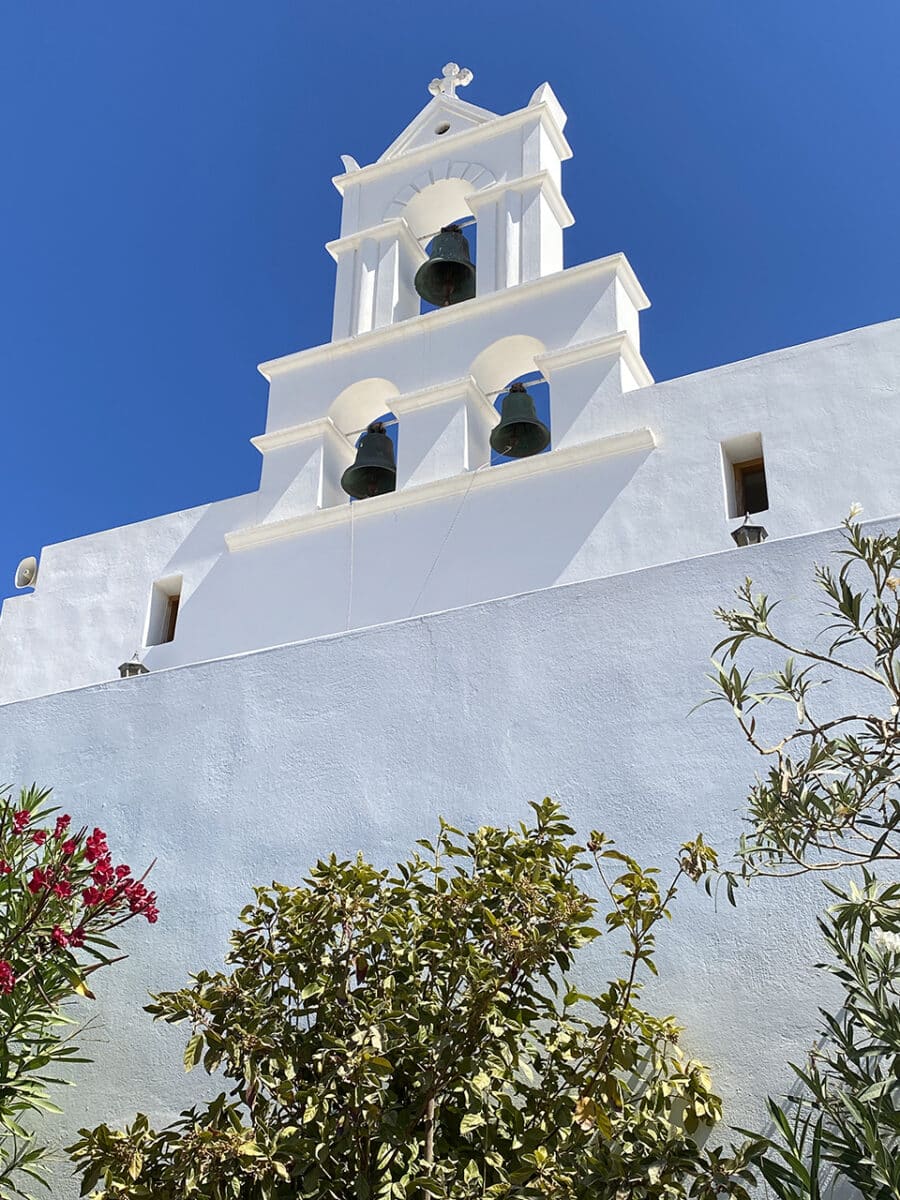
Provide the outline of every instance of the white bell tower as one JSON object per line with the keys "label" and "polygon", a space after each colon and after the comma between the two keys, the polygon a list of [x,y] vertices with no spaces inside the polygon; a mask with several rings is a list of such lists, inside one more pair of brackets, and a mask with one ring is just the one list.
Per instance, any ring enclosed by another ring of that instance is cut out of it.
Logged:
{"label": "white bell tower", "polygon": [[[264,457],[256,523],[231,531],[226,539],[231,553],[350,519],[348,499],[339,486],[342,473],[353,460],[356,438],[369,422],[390,410],[400,424],[396,492],[368,499],[356,508],[359,518],[426,502],[436,487],[449,494],[475,486],[468,477],[491,463],[490,432],[499,419],[495,398],[510,382],[531,372],[551,384],[552,452],[541,459],[502,464],[490,482],[560,469],[568,463],[563,451],[580,446],[579,455],[607,453],[602,435],[622,432],[611,399],[653,381],[639,353],[638,313],[649,303],[623,254],[563,270],[563,230],[574,222],[561,190],[561,164],[572,155],[562,131],[567,117],[548,83],[538,87],[525,107],[501,116],[463,100],[457,93],[472,82],[472,71],[449,62],[429,86],[432,99],[375,162],[364,166],[343,154],[345,172],[333,180],[343,199],[341,236],[326,247],[337,263],[332,341],[261,365],[271,386],[266,433],[252,440]],[[475,237],[476,295],[435,311],[424,311],[413,282],[432,238],[444,225],[461,221]]]}
{"label": "white bell tower", "polygon": [[[347,155],[335,184],[343,199],[340,236],[327,246],[337,265],[331,339],[260,365],[270,386],[265,430],[251,439],[263,458],[258,491],[211,505],[201,518],[186,512],[110,534],[98,549],[51,548],[42,555],[38,593],[4,609],[0,656],[20,689],[82,685],[137,656],[148,672],[394,621],[646,565],[647,545],[658,543],[663,489],[645,484],[659,469],[655,435],[632,393],[653,382],[639,350],[639,312],[649,303],[623,254],[564,268],[562,235],[573,219],[561,191],[562,163],[572,154],[564,136],[565,114],[548,84],[538,87],[522,108],[500,115],[466,102],[472,72],[449,62],[430,84],[427,104],[375,162],[361,166]],[[421,301],[414,282],[436,232],[460,222],[473,250],[475,276],[452,304],[432,309]],[[537,392],[540,414],[525,405],[524,422],[509,421],[491,445],[504,397],[515,382]],[[395,446],[372,468],[363,433],[375,420],[387,420]],[[371,492],[352,501],[342,482],[350,464],[376,473]],[[76,637],[70,622],[72,577],[84,591]],[[122,572],[120,544],[126,544],[139,567]]]}
{"label": "white bell tower", "polygon": [[562,270],[563,262],[562,230],[574,221],[561,193],[561,162],[572,155],[563,133],[566,116],[547,83],[535,92],[526,108],[502,117],[460,99],[456,90],[472,82],[472,72],[449,62],[429,87],[433,98],[375,163],[361,169],[350,156],[342,157],[347,171],[333,181],[343,198],[341,237],[327,246],[337,264],[333,341],[404,320],[419,313],[419,300],[411,282],[425,256],[423,246],[443,225],[463,217],[475,217],[478,231],[477,294],[484,295]]}

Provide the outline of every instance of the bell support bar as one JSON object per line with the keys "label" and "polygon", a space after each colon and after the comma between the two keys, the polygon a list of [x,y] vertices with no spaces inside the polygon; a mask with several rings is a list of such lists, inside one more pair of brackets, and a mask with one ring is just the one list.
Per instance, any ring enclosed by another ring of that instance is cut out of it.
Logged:
{"label": "bell support bar", "polygon": [[[524,376],[522,382],[526,382],[531,387],[550,382],[541,372],[531,372]],[[493,391],[483,392],[484,398],[491,399],[507,392],[512,385],[508,384],[503,387]],[[344,436],[352,440],[368,430],[368,424],[358,429],[347,432]],[[400,418],[395,418],[388,420],[380,420],[379,423],[388,428],[399,424]]]}
{"label": "bell support bar", "polygon": [[[477,217],[471,216],[452,221],[451,224],[461,229],[477,224]],[[442,232],[444,227],[440,229],[429,233],[425,235],[418,235],[417,240],[421,243],[426,243],[438,235],[438,233]]]}

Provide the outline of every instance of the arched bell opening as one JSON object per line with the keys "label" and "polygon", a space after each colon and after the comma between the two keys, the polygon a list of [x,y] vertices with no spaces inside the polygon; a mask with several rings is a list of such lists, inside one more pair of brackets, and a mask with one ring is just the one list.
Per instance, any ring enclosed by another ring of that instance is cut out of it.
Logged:
{"label": "arched bell opening", "polygon": [[462,177],[441,179],[420,190],[405,206],[401,214],[428,257],[415,273],[414,286],[420,298],[420,312],[427,312],[472,298],[475,293],[475,231],[474,216],[465,199],[474,189],[471,180]]}
{"label": "arched bell opening", "polygon": [[424,245],[441,227],[460,219],[471,219],[473,214],[466,201],[466,197],[473,191],[473,184],[464,177],[438,180],[420,189],[399,211],[414,237]]}
{"label": "arched bell opening", "polygon": [[[355,382],[338,395],[329,408],[328,415],[339,436],[326,439],[323,466],[323,505],[328,506],[346,503],[394,489],[396,482],[396,452],[398,441],[398,424],[389,403],[400,394],[396,385],[388,379],[373,377]],[[367,485],[365,473],[359,471],[348,476],[348,471],[355,466],[381,466],[385,470],[369,475]],[[366,438],[372,425],[384,424],[385,439]],[[359,496],[348,492],[347,483]]]}
{"label": "arched bell opening", "polygon": [[396,491],[397,465],[397,453],[399,438],[399,421],[392,411],[386,411],[358,431],[354,440],[355,454],[353,461],[341,475],[341,486],[351,503]]}
{"label": "arched bell opening", "polygon": [[545,345],[536,338],[521,333],[501,339],[486,346],[471,364],[470,373],[481,391],[496,409],[500,419],[490,432],[490,463],[494,464],[546,452],[550,447],[550,405],[549,386],[536,365],[536,359],[547,351]]}
{"label": "arched bell opening", "polygon": [[490,434],[491,465],[547,453],[551,446],[549,385],[540,371],[532,370],[510,381],[498,394],[489,396],[501,418]]}

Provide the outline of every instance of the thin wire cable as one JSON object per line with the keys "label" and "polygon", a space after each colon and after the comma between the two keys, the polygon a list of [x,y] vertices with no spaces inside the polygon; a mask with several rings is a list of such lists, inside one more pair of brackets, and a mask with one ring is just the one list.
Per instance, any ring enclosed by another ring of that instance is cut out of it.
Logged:
{"label": "thin wire cable", "polygon": [[[465,228],[477,223],[477,219],[473,216],[472,217],[464,218],[451,222],[451,224],[458,226],[460,229]],[[420,242],[427,242],[438,235],[443,229],[431,233],[418,236],[417,240]]]}
{"label": "thin wire cable", "polygon": [[351,500],[349,507],[350,507],[349,523],[349,567],[348,590],[346,625],[346,630],[350,630],[351,626],[352,603],[354,580],[354,507]]}
{"label": "thin wire cable", "polygon": [[416,608],[428,584],[461,513],[471,490],[478,472],[490,467],[491,463],[487,462],[475,469],[472,473],[467,487],[461,499],[451,522],[438,549],[431,565],[407,615],[409,617],[413,616]]}
{"label": "thin wire cable", "polygon": [[[536,386],[549,382],[540,372],[532,372],[525,376],[523,381],[530,386]],[[499,389],[483,393],[486,399],[494,398],[509,391],[510,383]],[[368,426],[349,432],[344,436],[351,440],[359,437],[362,433],[367,431]],[[393,417],[392,419],[379,421],[386,429],[399,424],[399,418]]]}

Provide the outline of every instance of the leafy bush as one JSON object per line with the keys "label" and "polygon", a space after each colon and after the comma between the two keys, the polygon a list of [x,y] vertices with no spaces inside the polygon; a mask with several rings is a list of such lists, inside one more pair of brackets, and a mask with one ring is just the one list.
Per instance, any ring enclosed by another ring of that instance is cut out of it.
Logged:
{"label": "leafy bush", "polygon": [[[817,638],[796,644],[773,625],[773,615],[780,602],[755,591],[749,578],[737,594],[742,607],[717,611],[730,633],[714,648],[716,699],[728,703],[749,743],[768,763],[749,795],[750,832],[743,840],[740,853],[744,876],[756,873],[787,875],[883,861],[900,861],[900,533],[866,533],[852,515],[844,524],[843,564],[837,573],[828,565],[814,569],[828,624]],[[829,712],[829,681],[838,676],[854,680],[866,706],[849,713]],[[785,666],[773,673],[739,669],[738,660],[748,648],[787,651]]]}
{"label": "leafy bush", "polygon": [[820,1200],[837,1181],[852,1185],[863,1200],[898,1200],[900,1192],[900,1020],[900,885],[881,888],[867,871],[861,888],[853,883],[847,891],[826,884],[839,900],[819,923],[832,960],[819,966],[837,977],[843,990],[843,1006],[834,1014],[823,1009],[819,1041],[803,1065],[794,1068],[801,1088],[784,1106],[769,1100],[775,1136],[767,1139],[761,1170],[779,1200]]}
{"label": "leafy bush", "polygon": [[[900,885],[879,887],[870,866],[900,862],[900,533],[865,532],[853,512],[844,525],[841,569],[817,566],[814,576],[824,599],[827,625],[818,638],[794,643],[776,628],[772,618],[778,602],[755,592],[749,578],[739,592],[742,607],[718,612],[730,632],[713,653],[724,653],[716,668],[717,698],[728,703],[748,740],[768,764],[749,794],[748,815],[751,832],[741,841],[739,871],[724,873],[732,898],[739,873],[745,880],[760,874],[783,876],[850,868],[861,869],[861,879],[845,890],[826,884],[836,900],[819,923],[831,958],[820,968],[836,976],[843,991],[843,1005],[834,1013],[823,1008],[819,1042],[796,1072],[800,1089],[783,1103],[768,1101],[772,1124],[760,1170],[780,1200],[818,1200],[836,1183],[853,1186],[864,1200],[900,1200]],[[750,648],[788,652],[784,666],[773,673],[739,669],[736,659]],[[854,680],[864,706],[842,713],[828,684],[840,676]]]}
{"label": "leafy bush", "polygon": [[[484,827],[466,836],[442,822],[437,837],[389,872],[363,861],[320,861],[303,887],[260,887],[232,939],[225,972],[197,974],[186,989],[157,996],[148,1010],[158,1019],[191,1027],[184,1063],[224,1075],[231,1089],[158,1132],[140,1115],[127,1130],[84,1129],[72,1152],[83,1173],[83,1191],[136,1200],[194,1197],[200,1200],[279,1200],[300,1197],[399,1200],[415,1197],[653,1197],[745,1195],[747,1154],[704,1153],[697,1142],[721,1112],[707,1072],[680,1052],[676,1022],[651,1015],[638,1005],[644,971],[654,971],[655,936],[684,876],[700,879],[716,859],[700,839],[685,846],[669,887],[595,833],[584,851],[556,804],[534,804],[534,823],[511,830]],[[598,995],[585,995],[568,982],[578,951],[602,935],[594,923],[601,907],[578,882],[592,870],[603,887],[602,925],[624,941],[624,971]]]}

